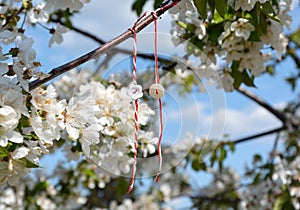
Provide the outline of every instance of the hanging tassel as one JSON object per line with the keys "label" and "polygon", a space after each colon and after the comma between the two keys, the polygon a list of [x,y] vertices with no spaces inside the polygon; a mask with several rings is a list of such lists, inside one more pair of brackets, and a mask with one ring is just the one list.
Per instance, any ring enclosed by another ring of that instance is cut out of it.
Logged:
{"label": "hanging tassel", "polygon": [[164,94],[164,89],[162,85],[160,85],[160,80],[158,68],[158,54],[157,35],[157,18],[156,12],[152,12],[151,14],[153,15],[154,21],[154,35],[155,33],[154,41],[155,61],[155,81],[156,83],[151,85],[149,91],[150,94],[153,98],[158,99],[159,105],[159,131],[158,148],[158,152],[159,168],[156,175],[155,182],[158,182],[161,173],[162,165],[161,143],[162,139],[163,128],[162,109],[162,103],[161,98]]}
{"label": "hanging tassel", "polygon": [[139,125],[138,116],[139,104],[139,100],[138,98],[142,97],[142,94],[137,94],[137,90],[142,90],[142,89],[137,83],[136,70],[137,72],[137,66],[136,62],[137,58],[137,44],[136,31],[135,29],[137,24],[146,14],[145,12],[143,15],[136,20],[133,27],[129,29],[133,34],[133,40],[134,44],[133,49],[133,73],[132,71],[133,77],[133,87],[129,87],[130,91],[129,95],[130,95],[134,96],[132,98],[134,102],[134,125],[135,129],[134,138],[135,138],[134,145],[134,152],[133,156],[134,160],[131,173],[131,177],[129,186],[127,191],[129,194],[132,190],[134,185],[134,181],[135,177],[137,160],[138,142],[138,135]]}

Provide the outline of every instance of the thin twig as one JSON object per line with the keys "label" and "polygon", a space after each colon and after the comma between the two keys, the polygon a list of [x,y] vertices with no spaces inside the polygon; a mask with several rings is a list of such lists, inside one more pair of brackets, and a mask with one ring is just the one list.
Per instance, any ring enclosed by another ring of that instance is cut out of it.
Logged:
{"label": "thin twig", "polygon": [[[65,23],[59,20],[55,19],[51,19],[52,22],[59,23],[78,33],[84,36],[89,38],[94,41],[102,45],[107,43],[102,39],[91,33],[72,25],[71,27],[66,25]],[[114,53],[121,53],[130,55],[132,54],[132,50],[122,49],[124,48],[116,48],[118,47],[111,49],[111,52]],[[138,57],[145,59],[154,60],[154,54],[152,53],[138,53]],[[167,61],[167,59],[161,58],[159,59],[162,61]]]}
{"label": "thin twig", "polygon": [[273,148],[271,154],[270,161],[273,162],[274,160],[274,156],[275,158],[277,148],[280,135],[280,131],[279,133],[278,131],[274,142]]}
{"label": "thin twig", "polygon": [[[92,59],[95,59],[109,50],[128,39],[128,38],[132,37],[132,33],[130,30],[126,30],[125,32],[103,45],[78,58],[71,61],[65,64],[60,66],[53,69],[49,72],[50,76],[41,80],[38,79],[29,83],[29,90],[32,90],[44,84],[49,81],[66,72]],[[139,32],[151,23],[154,21],[152,13],[146,17],[139,23],[137,24],[135,29],[137,34]],[[169,6],[171,7],[164,7],[159,10],[156,11],[157,16],[161,16],[164,12],[173,7]]]}
{"label": "thin twig", "polygon": [[10,21],[14,18],[16,17],[23,11],[24,7],[22,6],[18,9],[20,10],[17,10],[14,14],[9,17],[8,18],[6,21],[6,22],[2,27],[0,31],[1,32],[9,28]]}
{"label": "thin twig", "polygon": [[249,140],[250,140],[261,137],[275,133],[277,133],[281,131],[286,129],[286,127],[284,126],[280,126],[282,127],[277,128],[267,131],[262,132],[257,134],[251,135],[250,136],[239,139],[233,141],[234,144],[237,144],[248,141]]}
{"label": "thin twig", "polygon": [[57,19],[51,18],[50,22],[58,23],[78,33],[91,39],[92,40],[93,40],[98,43],[103,45],[103,44],[107,43],[105,41],[99,38],[95,35],[88,32],[84,30],[72,25],[73,26],[70,26],[63,22],[59,19]]}

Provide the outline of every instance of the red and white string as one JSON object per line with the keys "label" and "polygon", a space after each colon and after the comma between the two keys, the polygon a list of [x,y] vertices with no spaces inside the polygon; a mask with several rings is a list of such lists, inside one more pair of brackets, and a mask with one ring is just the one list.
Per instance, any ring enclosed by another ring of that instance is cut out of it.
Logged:
{"label": "red and white string", "polygon": [[[160,177],[162,166],[162,162],[161,145],[163,129],[162,109],[162,102],[161,98],[158,99],[159,105],[159,130],[158,149],[158,153],[159,167],[156,178],[155,177],[155,182],[158,182],[159,177]],[[156,84],[160,84],[159,70],[158,65],[158,45],[157,40],[158,42],[157,33],[157,20],[158,18],[156,12],[152,12],[151,14],[153,15],[154,21],[154,41],[155,67],[155,78]],[[158,90],[156,90],[156,94],[158,94]]]}
{"label": "red and white string", "polygon": [[[128,193],[130,193],[131,192],[133,188],[136,170],[137,159],[138,143],[138,136],[139,124],[138,117],[139,103],[139,99],[135,99],[137,100],[134,100],[134,125],[135,129],[134,136],[134,152],[133,156],[134,160],[131,173],[131,178],[130,183],[128,189]],[[137,85],[137,75],[136,77],[137,66],[136,62],[137,58],[137,47],[136,26],[139,21],[147,14],[145,12],[143,15],[136,20],[133,27],[129,29],[133,34],[133,43],[134,41],[133,48],[133,73],[132,71],[133,81],[134,85]]]}
{"label": "red and white string", "polygon": [[[162,10],[170,8],[174,6],[178,3],[178,0],[174,0],[171,4],[167,5],[166,5],[151,13],[153,17],[154,21],[154,41],[155,61],[155,78],[156,84],[160,84],[160,80],[158,64],[158,48],[157,21],[158,17],[156,13],[156,11]],[[163,132],[163,120],[162,113],[163,111],[162,106],[162,102],[161,98],[158,98],[159,108],[159,132],[158,147],[158,152],[159,168],[156,175],[155,182],[158,182],[162,169],[162,159],[161,144]],[[158,90],[156,88],[156,94],[158,94]]]}
{"label": "red and white string", "polygon": [[[135,131],[134,135],[135,139],[134,146],[134,152],[133,156],[134,158],[134,162],[132,167],[130,185],[129,183],[128,192],[129,193],[132,191],[134,184],[136,169],[137,160],[138,142],[138,137],[139,123],[138,118],[139,100],[137,99],[135,100],[134,101],[134,121]],[[161,173],[162,167],[162,162],[161,145],[163,129],[162,108],[162,102],[161,98],[158,99],[159,105],[159,130],[158,151],[159,167],[155,181],[158,182]],[[137,56],[137,44],[136,31],[136,27],[138,23],[142,18],[146,16],[146,13],[145,13],[137,19],[133,27],[129,29],[133,34],[134,43],[133,48],[133,81],[134,85],[137,85],[137,79],[136,74],[137,66],[136,62]],[[155,11],[151,13],[153,17],[154,21],[154,26],[155,36],[154,40],[155,60],[155,78],[156,84],[160,84],[160,80],[158,68],[158,56],[157,29],[157,21],[158,17],[157,16],[156,11]],[[168,9],[174,6],[178,3],[178,0],[174,0],[171,4],[163,6],[164,7],[157,9],[160,10]],[[158,94],[158,90],[156,88],[156,94]]]}

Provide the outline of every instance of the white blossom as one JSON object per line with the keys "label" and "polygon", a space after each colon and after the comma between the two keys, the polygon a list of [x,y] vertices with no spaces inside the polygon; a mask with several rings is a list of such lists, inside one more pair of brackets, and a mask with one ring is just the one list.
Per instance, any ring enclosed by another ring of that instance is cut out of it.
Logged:
{"label": "white blossom", "polygon": [[47,9],[51,10],[52,11],[56,9],[60,9],[64,10],[68,8],[69,8],[71,12],[80,10],[84,5],[84,3],[87,3],[91,1],[89,0],[59,0],[61,1],[53,0],[48,0],[47,3]]}
{"label": "white blossom", "polygon": [[31,23],[38,23],[36,22],[42,23],[46,23],[48,21],[49,17],[49,16],[48,12],[44,10],[44,9],[46,5],[45,3],[40,3],[42,4],[39,4],[31,9],[30,10],[28,13],[28,16]]}
{"label": "white blossom", "polygon": [[5,44],[9,44],[9,43],[13,42],[18,34],[9,30],[3,30],[5,31],[0,31],[0,41]]}
{"label": "white blossom", "polygon": [[7,63],[0,62],[0,75],[2,75],[8,72],[9,68],[8,70],[8,66]]}
{"label": "white blossom", "polygon": [[58,23],[56,26],[56,29],[54,29],[50,31],[52,34],[51,38],[50,38],[48,46],[50,47],[54,44],[53,43],[61,44],[63,42],[63,38],[62,34],[68,32],[69,30],[69,29],[63,26]]}
{"label": "white blossom", "polygon": [[[61,130],[65,128],[64,118],[64,114],[66,106],[66,100],[57,101],[56,96],[57,98],[56,92],[53,86],[49,85],[46,90],[39,88],[35,89],[32,93],[32,97],[31,102],[33,106],[30,121],[31,126],[36,134],[40,139],[39,140],[42,146],[46,148],[52,145],[52,140],[59,140],[60,136]],[[41,113],[44,115],[40,116],[40,114]]]}
{"label": "white blossom", "polygon": [[267,28],[267,33],[263,35],[260,37],[262,41],[266,44],[270,44],[271,46],[275,48],[277,55],[278,59],[281,59],[281,54],[285,52],[286,51],[286,47],[288,44],[288,40],[285,36],[283,32],[283,28],[281,24],[273,20],[270,20],[270,23]]}
{"label": "white blossom", "polygon": [[249,20],[243,18],[239,18],[238,20],[233,22],[230,27],[231,31],[234,31],[236,36],[238,37],[242,37],[246,40],[248,39],[251,33],[251,32],[255,30],[254,26],[249,22]]}
{"label": "white blossom", "polygon": [[40,195],[36,201],[36,203],[41,209],[48,210],[55,210],[56,208],[56,207],[55,203],[48,198],[44,195],[41,196]]}
{"label": "white blossom", "polygon": [[80,130],[84,128],[89,119],[93,114],[93,107],[91,103],[92,101],[90,93],[86,93],[78,97],[72,97],[67,106],[66,109],[65,122],[66,130],[71,138],[76,139],[78,139],[80,134]]}
{"label": "white blossom", "polygon": [[86,157],[90,157],[90,145],[94,145],[99,143],[100,142],[99,137],[100,139],[99,131],[103,128],[99,125],[95,125],[97,124],[93,125],[92,125],[86,128],[82,131],[82,135],[80,139],[79,140],[81,144],[83,152],[84,153]]}
{"label": "white blossom", "polygon": [[230,74],[230,70],[228,69],[227,69],[223,71],[223,75],[221,77],[221,83],[222,83],[220,87],[224,88],[224,90],[228,92],[232,92],[234,89],[233,85],[234,81],[234,80]]}
{"label": "white blossom", "polygon": [[180,16],[184,16],[187,11],[195,11],[195,8],[192,2],[193,1],[187,0],[183,0],[179,2],[178,3],[177,5],[170,9],[169,8],[169,13],[172,14],[178,14]]}
{"label": "white blossom", "polygon": [[8,59],[8,58],[4,56],[2,51],[2,47],[0,45],[0,61],[3,61]]}
{"label": "white blossom", "polygon": [[267,1],[268,0],[235,0],[234,2],[234,6],[235,10],[238,10],[240,7],[242,10],[246,10],[249,11],[253,9],[257,1],[258,2],[263,3]]}
{"label": "white blossom", "polygon": [[23,146],[18,148],[12,153],[12,158],[15,159],[19,159],[23,158],[29,154],[30,150],[30,149],[27,148]]}
{"label": "white blossom", "polygon": [[16,111],[16,110],[9,106],[4,106],[0,108],[0,146],[5,147],[7,146],[9,140],[10,141],[16,143],[21,143],[23,142],[23,138],[21,134],[13,130],[16,128],[20,116]]}
{"label": "white blossom", "polygon": [[199,19],[199,15],[198,12],[194,11],[196,12],[187,11],[185,14],[187,22],[192,24],[196,26],[196,28],[194,32],[195,34],[200,40],[203,39],[206,34],[206,27],[203,21]]}
{"label": "white blossom", "polygon": [[5,14],[7,11],[8,7],[6,6],[0,6],[0,14]]}
{"label": "white blossom", "polygon": [[9,189],[4,190],[0,200],[1,200],[1,203],[6,205],[8,206],[12,206],[16,201],[17,200],[14,192],[11,188],[7,188]]}
{"label": "white blossom", "polygon": [[18,49],[19,49],[18,56],[19,59],[22,63],[23,64],[27,65],[28,64],[36,58],[36,53],[32,46],[34,42],[35,41],[31,38],[22,38],[21,36],[17,36],[15,40],[15,44]]}

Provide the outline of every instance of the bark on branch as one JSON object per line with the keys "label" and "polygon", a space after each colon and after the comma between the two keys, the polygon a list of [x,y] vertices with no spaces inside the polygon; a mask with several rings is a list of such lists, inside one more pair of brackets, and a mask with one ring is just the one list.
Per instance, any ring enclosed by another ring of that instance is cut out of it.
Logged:
{"label": "bark on branch", "polygon": [[263,100],[258,97],[254,94],[240,87],[236,90],[239,92],[243,95],[247,97],[261,106],[271,113],[280,120],[283,124],[284,125],[286,125],[287,121],[287,119],[285,115],[279,111],[275,109],[270,105]]}
{"label": "bark on branch", "polygon": [[285,115],[281,112],[275,109],[269,104],[254,94],[240,87],[240,88],[237,89],[238,92],[250,99],[259,105],[264,108],[272,114],[282,122],[282,126],[278,128],[273,129],[259,133],[233,141],[234,144],[236,144],[244,142],[257,138],[261,137],[275,133],[279,133],[281,131],[286,129],[288,120]]}
{"label": "bark on branch", "polygon": [[237,144],[245,142],[249,140],[250,140],[261,137],[275,133],[277,133],[281,131],[286,129],[286,127],[284,126],[270,130],[262,132],[257,134],[251,135],[250,136],[235,140],[235,141],[232,142],[235,144]]}
{"label": "bark on branch", "polygon": [[[94,59],[105,53],[109,50],[113,48],[126,40],[132,37],[132,32],[129,30],[127,30],[121,34],[105,44],[93,50],[88,53],[69,62],[53,69],[49,72],[50,76],[45,78],[41,80],[38,79],[29,83],[29,90],[32,90],[51,80],[64,73],[92,59]],[[153,22],[154,18],[152,14],[151,14],[142,19],[137,25],[136,23],[135,30],[137,34],[147,26]],[[169,9],[176,5],[176,3],[180,1],[181,0],[175,0],[172,4],[160,8],[160,9],[156,10],[156,14],[158,18],[160,16],[163,14]]]}

